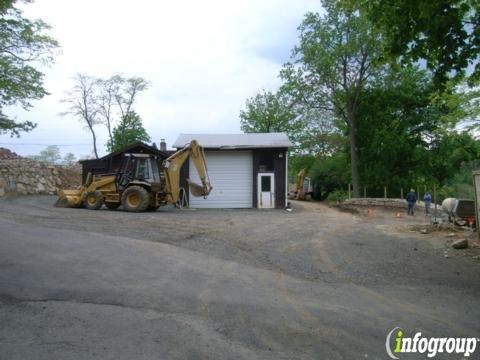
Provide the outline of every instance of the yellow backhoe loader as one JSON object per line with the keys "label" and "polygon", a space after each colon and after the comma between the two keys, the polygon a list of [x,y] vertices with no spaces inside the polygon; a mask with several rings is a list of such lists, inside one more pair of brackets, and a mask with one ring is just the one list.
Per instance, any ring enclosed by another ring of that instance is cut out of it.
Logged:
{"label": "yellow backhoe loader", "polygon": [[158,209],[161,205],[176,204],[179,198],[180,188],[180,170],[184,162],[191,156],[202,183],[201,186],[188,180],[190,191],[193,196],[208,196],[212,189],[208,175],[207,167],[203,148],[193,139],[190,144],[175,153],[160,163],[157,156],[146,154],[138,154],[130,153],[125,155],[119,170],[113,174],[94,175],[88,174],[85,183],[79,190],[59,190],[59,198],[56,204],[57,207],[83,207],[94,210],[98,209],[104,205],[110,209],[115,209],[122,205],[125,210],[135,212]]}
{"label": "yellow backhoe loader", "polygon": [[288,193],[288,198],[294,200],[312,200],[313,191],[310,178],[306,176],[306,169],[304,168],[298,173],[295,185],[293,190]]}

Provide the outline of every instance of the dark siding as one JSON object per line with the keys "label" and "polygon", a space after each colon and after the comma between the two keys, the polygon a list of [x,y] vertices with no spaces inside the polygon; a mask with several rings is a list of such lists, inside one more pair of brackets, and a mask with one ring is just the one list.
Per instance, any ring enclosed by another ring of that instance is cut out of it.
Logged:
{"label": "dark siding", "polygon": [[98,174],[102,174],[107,172],[107,165],[105,160],[97,159],[94,160],[82,161],[82,184],[84,184],[86,179],[87,174],[90,172],[94,175]]}
{"label": "dark siding", "polygon": [[123,154],[104,159],[100,159],[88,160],[82,161],[82,182],[84,183],[87,175],[90,171],[94,175],[107,174],[112,173],[116,173],[119,169],[121,165]]}
{"label": "dark siding", "polygon": [[[258,208],[258,188],[257,183],[260,164],[262,159],[268,159],[270,156],[273,157],[273,167],[275,187],[275,207],[281,209],[286,207],[285,201],[286,195],[285,191],[286,171],[286,149],[255,149],[253,152],[253,207]],[[266,172],[270,172],[268,168]],[[281,153],[282,157],[279,157]]]}
{"label": "dark siding", "polygon": [[262,150],[254,150],[252,151],[253,157],[253,168],[252,175],[253,173],[252,198],[252,204],[253,208],[258,208],[258,188],[257,184],[259,168],[260,160],[260,151]]}
{"label": "dark siding", "polygon": [[275,186],[275,207],[280,209],[285,208],[286,204],[285,205],[286,192],[285,194],[286,184],[285,185],[286,177],[286,151],[283,149],[275,150],[274,158]]}
{"label": "dark siding", "polygon": [[144,144],[135,144],[128,147],[123,151],[119,151],[105,156],[100,159],[84,160],[79,162],[82,164],[82,183],[84,183],[86,179],[87,174],[90,172],[95,175],[114,173],[118,171],[120,167],[125,153],[144,153],[156,155],[163,159],[169,154],[163,152],[151,147]]}
{"label": "dark siding", "polygon": [[183,187],[186,191],[187,200],[189,203],[190,198],[189,197],[189,188],[187,180],[189,177],[189,170],[190,172],[189,166],[189,162],[190,164],[189,157],[184,163],[180,171],[180,187]]}

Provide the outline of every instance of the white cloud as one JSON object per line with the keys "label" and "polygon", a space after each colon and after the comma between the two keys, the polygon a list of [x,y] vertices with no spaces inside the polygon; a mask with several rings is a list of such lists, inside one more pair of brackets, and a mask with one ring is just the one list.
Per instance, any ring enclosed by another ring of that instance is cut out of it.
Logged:
{"label": "white cloud", "polygon": [[[275,89],[279,83],[277,76],[282,63],[287,60],[290,49],[294,46],[297,34],[296,29],[306,11],[319,11],[320,5],[317,0],[247,0],[231,2],[218,0],[196,1],[150,1],[86,0],[82,1],[38,0],[32,4],[23,5],[26,16],[43,19],[53,27],[51,33],[62,45],[62,53],[51,68],[45,69],[47,87],[51,95],[35,103],[33,109],[26,113],[20,110],[10,111],[22,119],[37,121],[38,128],[18,139],[0,136],[0,143],[16,143],[6,146],[24,155],[36,153],[45,146],[23,146],[18,144],[90,144],[89,134],[75,118],[57,116],[65,109],[60,100],[72,85],[72,77],[77,73],[82,72],[101,77],[109,77],[114,73],[141,76],[150,81],[152,87],[139,97],[135,107],[155,142],[164,137],[170,145],[180,132],[239,132],[239,113],[246,99],[262,89]],[[72,151],[79,155],[90,153],[91,145],[62,147],[62,153]],[[106,131],[98,127],[100,149],[104,150]]]}

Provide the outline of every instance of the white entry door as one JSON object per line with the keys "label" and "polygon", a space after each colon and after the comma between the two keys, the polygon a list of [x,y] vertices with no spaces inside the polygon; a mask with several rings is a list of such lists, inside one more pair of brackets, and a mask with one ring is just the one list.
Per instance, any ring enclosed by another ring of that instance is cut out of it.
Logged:
{"label": "white entry door", "polygon": [[275,206],[274,178],[274,173],[258,173],[258,208],[274,208]]}

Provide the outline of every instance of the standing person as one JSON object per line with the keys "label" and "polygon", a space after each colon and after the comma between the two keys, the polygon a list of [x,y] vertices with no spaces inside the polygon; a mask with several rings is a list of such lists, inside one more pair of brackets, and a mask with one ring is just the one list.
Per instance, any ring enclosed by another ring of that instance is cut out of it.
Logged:
{"label": "standing person", "polygon": [[432,196],[431,195],[428,191],[424,194],[424,198],[423,198],[425,206],[425,214],[428,215],[430,214],[430,209],[432,200]]}
{"label": "standing person", "polygon": [[416,200],[416,195],[414,189],[410,189],[410,192],[406,194],[407,208],[407,215],[414,215],[414,211]]}

